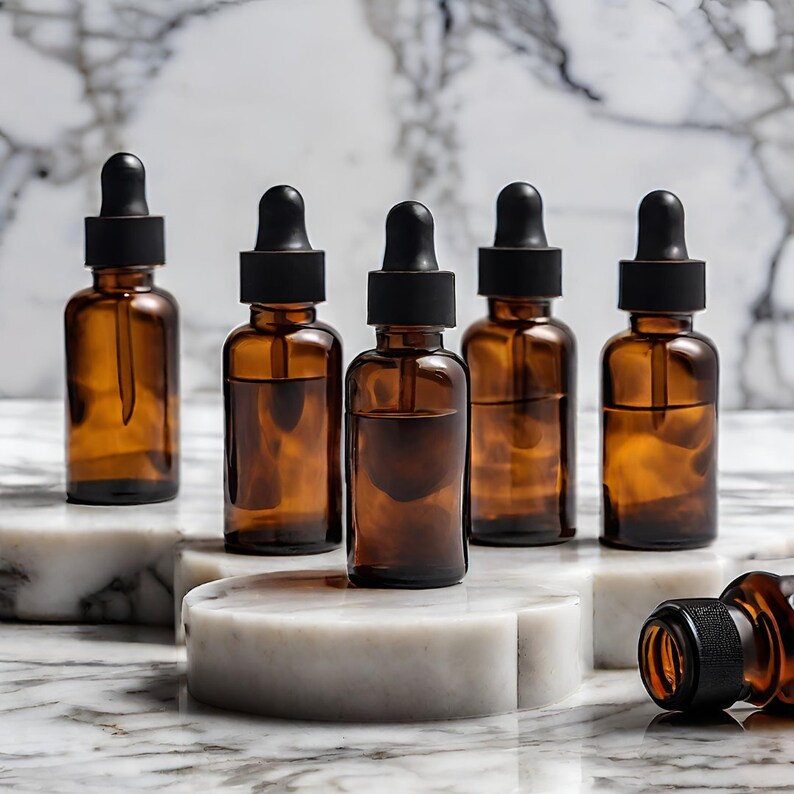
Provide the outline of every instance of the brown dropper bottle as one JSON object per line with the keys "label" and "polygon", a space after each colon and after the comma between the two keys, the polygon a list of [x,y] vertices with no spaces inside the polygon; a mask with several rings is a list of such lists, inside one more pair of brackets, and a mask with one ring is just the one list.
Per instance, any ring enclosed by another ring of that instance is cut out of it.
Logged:
{"label": "brown dropper bottle", "polygon": [[713,341],[693,331],[692,314],[705,308],[705,262],[688,258],[684,233],[684,210],[677,196],[665,191],[649,193],[640,204],[637,258],[620,262],[620,308],[630,313],[630,328],[607,342],[602,353],[602,417],[603,543],[620,548],[647,550],[672,550],[702,547],[714,540],[717,530],[717,419],[718,357]]}
{"label": "brown dropper bottle", "polygon": [[328,551],[341,542],[341,389],[342,355],[340,339],[334,330],[316,319],[316,304],[325,300],[325,252],[312,249],[306,232],[304,202],[298,190],[284,185],[269,189],[259,203],[259,227],[255,250],[240,253],[241,302],[250,304],[250,320],[230,332],[223,349],[225,420],[225,547],[231,552],[274,555],[307,554]]}
{"label": "brown dropper bottle", "polygon": [[576,343],[571,329],[551,314],[552,300],[561,296],[561,249],[548,246],[544,228],[540,193],[529,183],[517,182],[504,187],[498,198],[496,235],[493,247],[479,249],[479,294],[488,297],[489,316],[473,324],[463,336],[462,351],[471,373],[472,419],[471,486],[472,510],[472,543],[505,546],[531,546],[558,543],[575,536],[575,471]]}
{"label": "brown dropper bottle", "polygon": [[383,270],[369,273],[368,324],[376,326],[377,348],[360,354],[350,365],[346,379],[346,426],[348,573],[353,584],[371,587],[425,588],[449,586],[461,581],[467,570],[467,536],[469,528],[469,384],[466,363],[443,347],[442,329],[455,326],[454,273],[439,270],[434,247],[432,214],[421,203],[408,201],[394,206],[387,217]]}
{"label": "brown dropper bottle", "polygon": [[140,159],[129,153],[117,153],[106,162],[101,173],[102,203],[99,217],[85,218],[86,266],[93,270],[93,286],[74,294],[65,308],[66,390],[67,497],[69,502],[105,505],[136,504],[169,500],[177,494],[179,479],[178,307],[173,296],[154,285],[154,269],[164,264],[164,218],[149,215],[145,192],[145,171]]}
{"label": "brown dropper bottle", "polygon": [[668,710],[691,710],[724,709],[741,700],[794,714],[794,577],[761,572],[743,574],[730,584],[718,599],[690,599],[672,600],[660,604],[646,621],[641,631],[638,648],[640,673],[646,689],[657,704]]}

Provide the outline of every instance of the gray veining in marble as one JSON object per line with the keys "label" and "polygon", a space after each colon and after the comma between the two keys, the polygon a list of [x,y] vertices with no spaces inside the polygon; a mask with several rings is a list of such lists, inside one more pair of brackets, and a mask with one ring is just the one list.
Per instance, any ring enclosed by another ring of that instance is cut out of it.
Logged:
{"label": "gray veining in marble", "polygon": [[[320,567],[344,570],[344,551],[304,559],[256,559],[219,554],[203,541],[178,556],[174,574],[175,547],[180,541],[211,539],[216,544],[222,539],[222,413],[218,401],[186,402],[183,413],[183,478],[180,496],[174,502],[120,509],[83,507],[63,503],[62,405],[56,401],[0,401],[0,439],[5,453],[0,464],[0,617],[28,620],[103,621],[171,625],[175,604],[190,587],[225,576]],[[645,614],[663,597],[716,594],[734,576],[763,559],[763,568],[783,564],[794,555],[794,476],[789,451],[794,440],[794,413],[725,412],[722,417],[720,538],[710,549],[676,555],[616,552],[599,547],[597,439],[596,416],[588,411],[580,415],[578,539],[573,543],[542,549],[506,550],[473,548],[469,578],[486,580],[520,573],[530,586],[540,584],[578,591],[590,619],[581,623],[587,663],[616,668],[634,664],[634,635]]]}
{"label": "gray veining in marble", "polygon": [[61,310],[69,294],[84,284],[81,217],[96,210],[99,165],[112,150],[122,147],[139,151],[149,167],[151,208],[168,216],[169,265],[159,277],[183,304],[185,391],[218,390],[218,351],[226,331],[246,316],[237,302],[237,251],[251,246],[257,198],[265,187],[279,181],[295,182],[306,194],[312,239],[329,251],[329,301],[321,313],[343,333],[348,357],[371,343],[363,318],[365,276],[381,255],[383,219],[390,204],[410,196],[426,201],[436,213],[441,261],[458,272],[460,325],[464,326],[484,310],[475,293],[475,248],[491,238],[493,200],[501,185],[518,177],[536,181],[545,194],[550,239],[565,248],[565,298],[559,310],[581,338],[581,405],[596,404],[598,347],[626,322],[614,309],[618,260],[634,250],[634,209],[643,192],[664,185],[681,193],[688,210],[690,251],[709,260],[710,309],[696,324],[715,339],[722,353],[724,406],[794,406],[794,369],[787,354],[794,329],[794,157],[791,147],[794,81],[794,20],[787,0],[631,0],[335,0],[197,0],[106,2],[79,0],[8,0],[0,5],[0,66],[6,76],[0,96],[0,333],[7,338],[25,328],[25,344],[0,348],[0,395],[55,395],[61,388]]}
{"label": "gray veining in marble", "polygon": [[[628,792],[666,789],[686,791],[785,791],[794,789],[794,727],[741,709],[717,726],[659,725],[659,713],[644,694],[635,672],[599,671],[587,680],[578,693],[557,706],[490,718],[413,726],[327,725],[266,720],[217,711],[196,703],[186,694],[183,659],[170,630],[114,626],[44,626],[0,623],[0,785],[27,792],[142,791],[167,787],[177,793],[221,789],[278,792],[374,791],[388,792]],[[771,530],[790,538],[771,559],[759,554],[758,567],[773,570],[781,564],[794,571],[794,413],[723,412],[720,450],[721,524],[750,535]],[[3,414],[14,421],[0,422],[0,510],[19,497],[31,504],[53,504],[62,490],[60,450],[61,410],[60,404],[3,401]],[[188,406],[185,415],[187,435],[184,508],[203,533],[219,516],[220,480],[218,403]],[[584,532],[592,534],[597,524],[596,417],[586,413],[580,417],[580,503]],[[0,587],[14,578],[14,572],[0,573]]]}
{"label": "gray veining in marble", "polygon": [[266,720],[221,712],[197,703],[185,693],[183,662],[165,630],[124,627],[54,627],[0,625],[0,785],[28,792],[143,791],[164,789],[176,792],[223,790],[267,792],[337,792],[370,791],[380,794],[547,792],[579,793],[672,790],[692,792],[789,791],[794,779],[794,727],[739,709],[712,725],[660,724],[660,713],[645,695],[635,673],[598,673],[566,702],[552,707],[497,717],[408,726],[336,725]]}

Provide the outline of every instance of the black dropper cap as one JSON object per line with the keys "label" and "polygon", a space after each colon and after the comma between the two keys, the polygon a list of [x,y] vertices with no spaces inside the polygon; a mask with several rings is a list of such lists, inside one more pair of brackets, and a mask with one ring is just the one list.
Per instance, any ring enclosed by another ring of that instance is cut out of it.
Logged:
{"label": "black dropper cap", "polygon": [[[663,708],[676,711],[725,709],[747,696],[747,687],[744,681],[744,655],[741,637],[727,605],[717,598],[669,600],[660,604],[645,622],[640,633],[638,650],[640,670],[645,687],[652,699]],[[648,680],[650,668],[663,668],[663,662],[653,657],[660,650],[653,640],[658,634],[655,629],[667,634],[675,645],[677,667],[665,696],[658,695]]]}
{"label": "black dropper cap", "polygon": [[396,205],[390,210],[386,222],[386,244],[382,269],[370,272],[368,282],[368,324],[373,325],[455,327],[455,288],[454,273],[439,270],[435,251],[433,218],[427,207],[417,201],[406,201]]}
{"label": "black dropper cap", "polygon": [[116,153],[108,159],[101,172],[102,201],[99,217],[85,217],[86,266],[94,268],[111,268],[129,266],[153,266],[165,264],[164,221],[163,216],[150,216],[146,199],[145,170],[139,158],[129,153]]}
{"label": "black dropper cap", "polygon": [[514,182],[503,188],[498,197],[496,207],[497,220],[494,246],[479,248],[479,294],[490,297],[542,298],[561,297],[561,249],[548,246],[543,221],[543,206],[541,196],[535,187],[525,182]]}
{"label": "black dropper cap", "polygon": [[636,257],[632,260],[621,260],[620,265],[619,308],[629,311],[670,313],[688,313],[705,309],[705,261],[689,259],[685,240],[684,211],[681,201],[670,191],[658,190],[646,195],[640,205],[638,215],[638,240]]}
{"label": "black dropper cap", "polygon": [[301,194],[291,186],[281,185],[270,188],[262,197],[259,204],[259,224],[255,250],[240,253],[240,301],[244,303],[297,303],[320,302],[325,301],[325,251],[312,249],[305,226],[305,206]]}

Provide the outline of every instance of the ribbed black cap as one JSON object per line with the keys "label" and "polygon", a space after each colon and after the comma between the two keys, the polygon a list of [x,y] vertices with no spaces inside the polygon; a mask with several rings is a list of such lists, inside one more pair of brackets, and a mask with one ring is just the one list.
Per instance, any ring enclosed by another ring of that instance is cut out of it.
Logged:
{"label": "ribbed black cap", "polygon": [[541,196],[535,187],[525,182],[515,182],[504,187],[498,196],[496,208],[497,212],[496,232],[493,246],[479,248],[479,294],[490,297],[553,298],[561,296],[561,249],[548,246],[543,220],[543,206]]}
{"label": "ribbed black cap", "polygon": [[647,194],[639,206],[638,221],[638,245],[635,259],[620,261],[619,308],[629,311],[675,313],[687,313],[703,310],[705,306],[705,261],[689,259],[685,239],[684,208],[679,198],[669,191],[658,190]]}
{"label": "ribbed black cap", "polygon": [[312,249],[305,226],[305,206],[301,194],[293,187],[282,185],[270,188],[262,197],[259,204],[259,226],[255,249],[240,253],[240,301],[244,303],[297,303],[320,302],[325,300],[325,251]]}
{"label": "ribbed black cap", "polygon": [[99,217],[85,217],[85,265],[94,268],[112,268],[130,266],[152,266],[161,265],[165,263],[164,224],[163,216],[150,216],[146,199],[145,170],[139,158],[129,153],[117,153],[108,159],[101,172],[102,203]]}
{"label": "ribbed black cap", "polygon": [[407,201],[396,205],[390,211],[386,221],[386,244],[382,270],[369,272],[368,287],[368,324],[402,326],[455,326],[455,288],[454,273],[439,270],[434,245],[434,222],[430,212],[421,202]]}
{"label": "ribbed black cap", "polygon": [[[646,621],[641,630],[638,651],[640,669],[644,684],[652,699],[660,706],[669,710],[712,710],[728,708],[746,695],[743,671],[744,657],[741,638],[728,606],[717,598],[672,600],[660,604]],[[673,636],[683,655],[682,663],[683,677],[671,694],[663,698],[656,696],[645,676],[647,654],[652,653],[651,630],[655,625]]]}

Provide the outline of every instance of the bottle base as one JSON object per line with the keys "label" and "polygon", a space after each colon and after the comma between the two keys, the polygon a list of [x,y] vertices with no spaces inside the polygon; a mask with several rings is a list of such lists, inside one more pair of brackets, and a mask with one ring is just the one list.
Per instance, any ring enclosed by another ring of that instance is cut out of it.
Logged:
{"label": "bottle base", "polygon": [[117,479],[113,480],[101,480],[70,483],[67,488],[66,501],[71,504],[103,506],[124,506],[157,503],[173,500],[178,494],[178,484],[172,481],[161,481],[142,479]]}
{"label": "bottle base", "polygon": [[698,537],[690,539],[676,539],[668,541],[660,541],[650,542],[646,541],[611,538],[601,535],[598,540],[602,545],[619,550],[632,551],[681,551],[698,549],[708,547],[716,540],[716,536]]}
{"label": "bottle base", "polygon": [[417,574],[416,570],[396,568],[386,568],[375,566],[355,566],[348,569],[348,578],[355,587],[385,589],[434,589],[452,586],[460,583],[465,575],[466,569],[447,570],[437,571],[430,575]]}
{"label": "bottle base", "polygon": [[277,543],[261,541],[246,538],[250,533],[234,531],[225,535],[224,542],[224,548],[227,553],[254,556],[306,556],[327,553],[338,548],[341,541],[327,541],[308,543]]}
{"label": "bottle base", "polygon": [[531,518],[521,517],[510,517],[497,519],[473,520],[470,542],[478,545],[502,547],[527,547],[557,545],[566,542],[574,537],[576,531],[574,527],[569,527],[562,529],[558,525],[553,528],[543,525],[543,521],[533,522]]}

